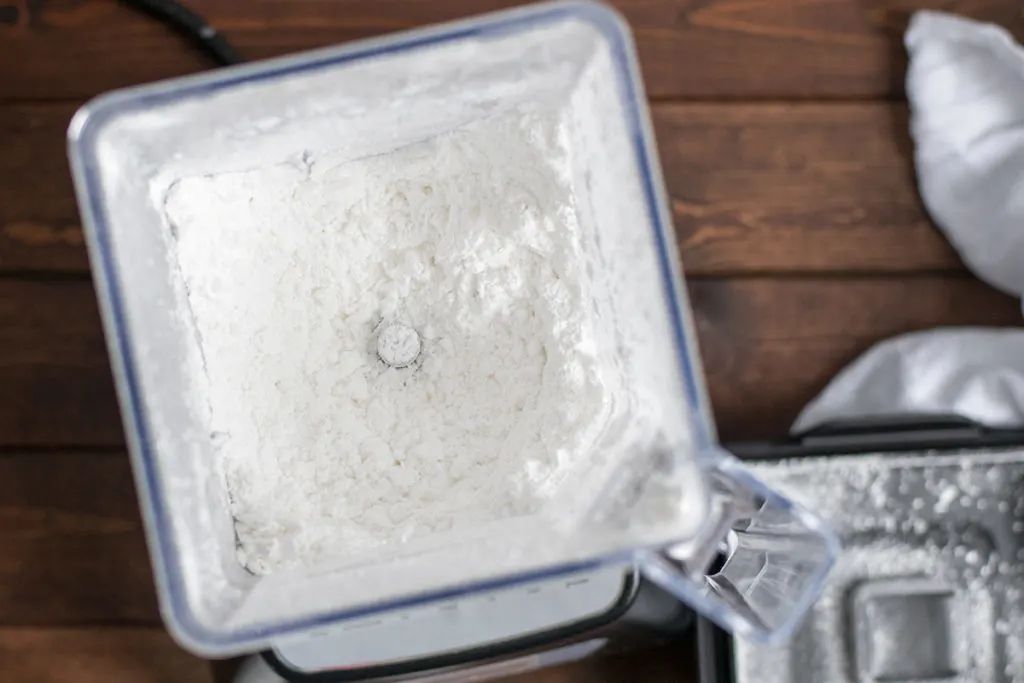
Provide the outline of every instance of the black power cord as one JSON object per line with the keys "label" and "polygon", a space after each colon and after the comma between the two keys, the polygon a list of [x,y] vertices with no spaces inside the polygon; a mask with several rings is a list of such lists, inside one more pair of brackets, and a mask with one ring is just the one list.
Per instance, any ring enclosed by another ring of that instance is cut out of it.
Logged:
{"label": "black power cord", "polygon": [[219,66],[228,66],[245,62],[240,54],[228,43],[226,39],[201,16],[174,0],[121,0],[122,3],[165,23],[194,44]]}

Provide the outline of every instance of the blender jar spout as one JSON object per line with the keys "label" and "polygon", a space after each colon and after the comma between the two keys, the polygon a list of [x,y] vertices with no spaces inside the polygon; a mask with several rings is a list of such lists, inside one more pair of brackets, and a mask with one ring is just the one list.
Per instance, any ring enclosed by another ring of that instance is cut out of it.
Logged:
{"label": "blender jar spout", "polygon": [[817,517],[766,486],[744,469],[734,457],[723,452],[712,459],[707,475],[710,511],[701,534],[688,542],[642,553],[641,568],[648,578],[691,603],[710,618],[737,635],[759,642],[772,642],[784,639],[791,635],[810,606],[818,596],[839,549],[838,540]]}

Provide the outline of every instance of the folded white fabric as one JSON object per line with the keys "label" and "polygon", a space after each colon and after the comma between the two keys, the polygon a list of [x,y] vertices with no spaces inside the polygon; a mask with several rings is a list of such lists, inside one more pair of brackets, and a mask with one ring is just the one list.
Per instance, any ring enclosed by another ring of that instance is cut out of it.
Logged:
{"label": "folded white fabric", "polygon": [[[907,93],[911,108],[911,126],[919,188],[928,211],[977,277],[1019,297],[1024,291],[1024,50],[1001,28],[937,12],[923,11],[914,15],[905,38],[910,61],[907,78]],[[1024,330],[966,328],[928,331],[905,335],[879,343],[838,374],[804,410],[791,428],[795,434],[827,422],[851,418],[928,414],[960,415],[992,427],[1024,426]]]}
{"label": "folded white fabric", "polygon": [[904,37],[910,61],[905,85],[911,108],[911,125],[919,189],[928,211],[975,274],[995,287],[1019,296],[1024,293],[1024,50],[1001,28],[937,12],[916,12]]}
{"label": "folded white fabric", "polygon": [[793,433],[799,433],[833,420],[855,418],[907,415],[960,415],[991,427],[1010,427],[1024,424],[1024,329],[946,328],[901,336],[878,343],[841,371],[821,394],[805,407],[793,426]]}

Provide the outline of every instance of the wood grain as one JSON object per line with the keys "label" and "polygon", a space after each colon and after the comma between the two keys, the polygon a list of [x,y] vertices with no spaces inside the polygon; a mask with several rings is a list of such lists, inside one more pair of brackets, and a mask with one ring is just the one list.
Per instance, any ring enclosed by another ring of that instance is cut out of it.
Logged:
{"label": "wood grain", "polygon": [[689,105],[656,106],[652,112],[685,270],[695,275],[813,272],[908,272],[958,270],[964,267],[942,234],[929,220],[916,192],[906,107],[884,103],[839,104]]}
{"label": "wood grain", "polygon": [[[614,0],[634,30],[649,94],[658,97],[761,97],[788,98],[885,97],[901,92],[904,61],[900,38],[908,13],[919,8],[940,9],[995,22],[1024,35],[1024,21],[1019,4],[1009,0]],[[0,99],[88,97],[109,89],[193,72],[207,66],[197,51],[159,24],[109,0],[0,1],[0,83]],[[275,0],[243,3],[232,0],[192,0],[191,5],[222,31],[248,59],[258,59],[348,41],[520,4],[517,0]]]}
{"label": "wood grain", "polygon": [[0,272],[25,271],[86,272],[88,265],[65,150],[65,130],[77,106],[73,104],[47,105],[20,104],[0,107],[0,187],[4,189],[0,206]]}
{"label": "wood grain", "polygon": [[[915,192],[905,106],[885,103],[830,104],[655,105],[653,116],[683,260],[688,275],[813,272],[907,272],[961,270],[962,264],[939,231],[929,222]],[[85,273],[88,267],[64,152],[64,131],[75,108],[74,104],[0,106],[0,187],[6,188],[4,201],[0,202],[0,272],[40,271]]]}
{"label": "wood grain", "polygon": [[0,439],[0,446],[99,445],[121,444],[123,437],[95,298],[90,282],[72,281],[0,280]]}
{"label": "wood grain", "polygon": [[[1019,302],[967,277],[920,276],[911,278],[763,278],[694,280],[689,284],[718,424],[725,439],[781,436],[804,402],[811,398],[839,368],[873,343],[894,334],[941,325],[1019,325]],[[90,283],[83,281],[40,282],[0,280],[0,348],[5,349],[0,365],[0,446],[117,446],[123,441],[98,318]]]}
{"label": "wood grain", "polygon": [[[159,624],[152,577],[127,456],[123,453],[78,453],[0,453],[0,626],[29,625]],[[4,648],[0,635],[0,653]]]}
{"label": "wood grain", "polygon": [[915,278],[840,279],[821,281],[810,279],[763,279],[695,281],[690,287],[710,395],[723,440],[777,438],[783,435],[801,408],[845,365],[876,342],[901,333],[953,325],[1003,326],[1020,324],[1019,302],[971,279]]}
{"label": "wood grain", "polygon": [[5,680],[32,683],[205,683],[213,681],[209,664],[183,651],[160,629],[121,628],[113,629],[57,629],[53,628],[21,629],[0,628],[0,660],[3,664]]}

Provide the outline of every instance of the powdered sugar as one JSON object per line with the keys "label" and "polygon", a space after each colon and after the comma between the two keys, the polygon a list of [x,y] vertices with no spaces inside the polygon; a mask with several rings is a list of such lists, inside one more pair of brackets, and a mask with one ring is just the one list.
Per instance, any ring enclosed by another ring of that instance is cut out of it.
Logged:
{"label": "powdered sugar", "polygon": [[[588,305],[586,266],[572,200],[565,133],[556,112],[534,106],[485,120],[389,153],[351,161],[304,155],[289,163],[242,172],[181,179],[169,193],[166,208],[177,238],[177,255],[203,352],[212,425],[232,502],[242,562],[257,573],[308,563],[387,542],[534,512],[598,437],[609,412],[609,397],[600,375]],[[409,355],[411,340],[379,339],[393,330],[415,330],[418,348],[405,363],[384,363],[382,352]]]}

